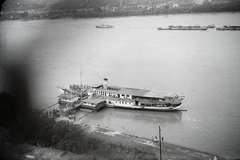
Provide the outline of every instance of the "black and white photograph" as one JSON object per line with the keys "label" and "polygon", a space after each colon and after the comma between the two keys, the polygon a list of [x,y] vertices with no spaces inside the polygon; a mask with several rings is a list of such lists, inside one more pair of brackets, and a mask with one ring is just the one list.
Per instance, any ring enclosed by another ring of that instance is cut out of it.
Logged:
{"label": "black and white photograph", "polygon": [[235,160],[240,159],[240,0],[1,0],[0,27],[0,160],[179,160]]}

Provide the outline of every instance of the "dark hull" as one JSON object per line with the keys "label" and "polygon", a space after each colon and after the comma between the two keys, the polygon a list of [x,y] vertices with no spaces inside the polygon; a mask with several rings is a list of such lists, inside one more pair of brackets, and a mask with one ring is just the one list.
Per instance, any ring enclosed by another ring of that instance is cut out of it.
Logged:
{"label": "dark hull", "polygon": [[158,30],[207,30],[207,28],[158,28]]}
{"label": "dark hull", "polygon": [[232,27],[234,28],[227,27],[224,27],[220,28],[216,28],[216,30],[222,31],[226,30],[235,31],[240,31],[240,28],[236,28]]}

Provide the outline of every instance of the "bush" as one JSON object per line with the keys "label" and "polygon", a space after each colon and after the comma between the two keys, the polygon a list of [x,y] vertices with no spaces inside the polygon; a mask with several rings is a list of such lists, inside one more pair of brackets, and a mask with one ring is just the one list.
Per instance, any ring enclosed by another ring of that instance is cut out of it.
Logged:
{"label": "bush", "polygon": [[[8,95],[4,94],[4,102],[1,93],[0,98],[1,102],[0,113],[1,113],[0,122],[1,127],[7,128],[9,133],[10,133],[11,141],[16,142],[22,143],[26,142],[32,145],[43,147],[51,147],[57,149],[68,151],[79,154],[92,154],[97,155],[111,159],[130,159],[128,160],[137,159],[149,159],[153,160],[157,158],[154,153],[149,153],[136,148],[132,148],[128,146],[122,144],[108,143],[104,141],[94,138],[88,137],[83,131],[80,125],[75,125],[66,121],[55,122],[54,118],[50,118],[37,110],[33,111],[29,111],[28,116],[23,119],[21,115],[17,115],[16,112],[12,112],[6,108],[11,108],[12,103],[7,103],[6,99],[11,101],[12,97]],[[12,118],[16,116],[21,118]],[[10,120],[12,121],[5,121]]]}

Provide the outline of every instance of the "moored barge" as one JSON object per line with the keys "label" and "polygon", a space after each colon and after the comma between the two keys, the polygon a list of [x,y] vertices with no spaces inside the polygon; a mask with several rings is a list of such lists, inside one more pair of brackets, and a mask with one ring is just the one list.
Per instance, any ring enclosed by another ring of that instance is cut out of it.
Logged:
{"label": "moored barge", "polygon": [[161,30],[207,30],[207,27],[202,27],[198,28],[192,27],[178,27],[180,28],[175,27],[171,28],[172,27],[164,28],[160,27],[156,29]]}
{"label": "moored barge", "polygon": [[235,31],[236,30],[240,30],[240,26],[234,26],[228,25],[224,25],[224,27],[219,27],[215,29],[220,31],[229,30]]}
{"label": "moored barge", "polygon": [[215,25],[213,24],[205,26],[195,25],[186,25],[188,26],[180,25],[168,25],[170,26],[163,28],[165,27],[160,27],[156,29],[161,30],[207,30],[209,28],[215,28]]}
{"label": "moored barge", "polygon": [[205,26],[195,25],[185,25],[187,26],[181,25],[170,25],[167,27],[172,28],[215,28],[215,25],[213,24]]}

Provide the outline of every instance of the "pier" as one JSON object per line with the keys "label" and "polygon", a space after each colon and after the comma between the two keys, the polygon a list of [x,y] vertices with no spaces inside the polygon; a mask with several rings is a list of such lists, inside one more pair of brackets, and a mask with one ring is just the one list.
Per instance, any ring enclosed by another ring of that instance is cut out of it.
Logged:
{"label": "pier", "polygon": [[89,98],[82,101],[82,103],[81,108],[85,108],[90,109],[97,112],[98,111],[106,106],[106,100],[97,98]]}

